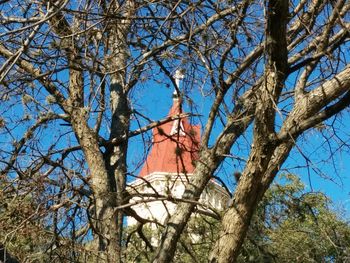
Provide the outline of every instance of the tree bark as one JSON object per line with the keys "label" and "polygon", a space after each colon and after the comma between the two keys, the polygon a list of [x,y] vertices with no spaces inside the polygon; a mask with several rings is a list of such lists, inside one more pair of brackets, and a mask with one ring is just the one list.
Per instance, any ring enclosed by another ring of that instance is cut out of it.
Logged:
{"label": "tree bark", "polygon": [[[238,256],[245,237],[253,214],[267,187],[262,182],[264,176],[269,167],[269,163],[272,158],[277,147],[276,143],[275,126],[275,117],[276,107],[286,76],[288,66],[287,61],[287,51],[286,30],[288,18],[288,0],[270,0],[268,4],[267,11],[266,45],[265,50],[267,57],[267,62],[265,68],[265,78],[260,90],[256,93],[257,99],[255,114],[255,120],[253,132],[253,141],[249,158],[234,195],[232,205],[226,212],[222,221],[222,228],[220,232],[219,237],[209,258],[211,263],[216,263],[235,262]],[[274,177],[277,171],[275,170],[267,177]]]}
{"label": "tree bark", "polygon": [[118,14],[126,18],[118,20],[118,23],[108,25],[108,43],[111,53],[106,59],[106,67],[110,73],[110,108],[112,116],[111,129],[109,141],[116,140],[120,143],[113,146],[107,146],[107,150],[104,157],[107,169],[107,179],[109,186],[109,192],[113,193],[113,198],[112,202],[113,212],[110,216],[113,226],[115,224],[113,236],[110,241],[111,243],[107,250],[108,255],[113,255],[111,262],[121,262],[123,221],[124,214],[122,210],[116,210],[116,207],[123,205],[126,199],[125,186],[126,188],[128,139],[130,120],[130,115],[131,111],[128,102],[128,92],[131,87],[126,86],[126,75],[128,56],[129,50],[127,40],[132,20],[130,18],[134,11],[134,1],[126,1],[121,4],[116,2],[111,4],[110,10],[111,14]]}
{"label": "tree bark", "polygon": [[[177,207],[175,213],[169,219],[166,223],[166,227],[163,233],[161,241],[156,252],[156,254],[152,262],[160,263],[163,262],[171,262],[174,256],[176,250],[176,246],[181,234],[183,231],[195,207],[195,203],[180,203]],[[198,200],[205,186],[210,178],[212,174],[216,169],[219,163],[213,156],[211,151],[206,151],[202,150],[200,160],[205,159],[207,162],[199,162],[196,166],[196,168],[193,175],[190,179],[190,181],[182,197],[184,199],[194,200]]]}
{"label": "tree bark", "polygon": [[222,228],[219,235],[219,238],[209,258],[210,263],[223,262],[234,262],[238,257],[252,217],[256,207],[276,175],[280,166],[287,157],[293,145],[293,139],[275,148],[266,169],[262,170],[257,173],[256,167],[259,167],[259,162],[250,162],[247,166],[243,175],[242,175],[234,195],[232,205],[226,212],[222,220]]}
{"label": "tree bark", "polygon": [[115,204],[115,194],[110,191],[110,185],[107,179],[108,177],[108,172],[105,165],[105,161],[100,149],[97,136],[93,130],[87,125],[87,113],[84,108],[78,108],[73,110],[71,116],[72,116],[71,123],[86,158],[87,163],[89,167],[91,176],[91,181],[90,185],[93,193],[94,204],[93,211],[90,215],[90,220],[92,224],[94,239],[94,244],[98,254],[98,258],[99,262],[118,262],[118,250],[119,248],[114,241],[116,233],[118,233],[114,210]]}

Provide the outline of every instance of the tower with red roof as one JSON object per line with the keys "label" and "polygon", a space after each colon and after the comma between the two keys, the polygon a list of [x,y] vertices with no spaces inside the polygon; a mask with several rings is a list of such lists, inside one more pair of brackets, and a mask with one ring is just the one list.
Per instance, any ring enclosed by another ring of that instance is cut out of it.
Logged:
{"label": "tower with red roof", "polygon": [[198,156],[198,150],[200,139],[200,126],[190,124],[187,117],[181,117],[182,113],[181,102],[177,95],[174,95],[173,104],[167,116],[175,120],[170,121],[153,129],[153,146],[143,166],[139,175],[141,177],[156,173],[187,174],[192,174],[195,168],[195,163]]}
{"label": "tower with red roof", "polygon": [[[200,126],[191,124],[188,119],[187,115],[183,113],[181,99],[176,90],[173,95],[173,104],[167,116],[169,121],[153,129],[153,136],[152,147],[146,159],[136,180],[128,186],[130,193],[134,196],[130,202],[135,204],[132,207],[138,217],[163,223],[169,215],[173,213],[176,207],[174,200],[180,200],[185,188],[185,184],[193,174],[198,156],[200,141]],[[228,193],[218,184],[214,181],[210,181],[202,195],[200,200],[203,204],[204,209],[213,208],[216,210],[223,208],[228,199]],[[134,217],[128,217],[128,226],[136,224],[138,220]],[[178,87],[181,76],[177,71],[175,78]]]}

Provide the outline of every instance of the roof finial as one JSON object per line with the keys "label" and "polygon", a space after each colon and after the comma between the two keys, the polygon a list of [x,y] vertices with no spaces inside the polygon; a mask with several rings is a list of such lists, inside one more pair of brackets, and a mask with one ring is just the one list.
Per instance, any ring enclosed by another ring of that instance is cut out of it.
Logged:
{"label": "roof finial", "polygon": [[175,81],[176,85],[176,89],[175,89],[173,94],[175,97],[179,97],[178,91],[180,87],[180,80],[182,80],[183,79],[185,75],[184,74],[184,70],[182,69],[177,69],[174,76]]}

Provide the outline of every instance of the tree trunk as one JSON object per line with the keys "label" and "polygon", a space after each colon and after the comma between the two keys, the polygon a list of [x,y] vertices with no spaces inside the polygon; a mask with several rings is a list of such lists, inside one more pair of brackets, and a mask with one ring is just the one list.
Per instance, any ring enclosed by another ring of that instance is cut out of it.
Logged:
{"label": "tree trunk", "polygon": [[[195,207],[195,203],[184,203],[179,203],[174,214],[169,219],[163,232],[162,238],[152,262],[157,263],[164,263],[171,262],[175,254],[177,243]],[[198,200],[204,188],[220,162],[214,159],[211,151],[202,151],[200,159],[205,159],[207,162],[198,163],[194,172],[193,177],[189,178],[190,180],[182,197],[183,199],[192,200]]]}
{"label": "tree trunk", "polygon": [[[112,78],[111,90],[119,95],[114,94],[111,100],[112,105],[112,109],[114,113],[112,117],[111,134],[110,139],[117,138],[124,138],[119,140],[120,142],[117,146],[113,146],[110,152],[105,156],[108,173],[108,180],[110,187],[110,192],[114,194],[113,207],[115,208],[124,204],[125,200],[125,193],[127,169],[126,160],[127,162],[127,142],[128,140],[127,135],[129,131],[130,110],[127,101],[127,95],[124,93],[121,85],[115,84],[115,82]],[[124,214],[122,210],[113,210],[114,225],[116,224],[113,241],[117,247],[116,252],[118,255],[118,260],[112,262],[121,262],[121,244],[123,225],[123,216]],[[112,250],[110,253],[114,253]]]}
{"label": "tree trunk", "polygon": [[92,190],[94,201],[92,212],[90,215],[90,221],[93,229],[94,241],[94,246],[98,253],[98,262],[118,262],[119,258],[118,252],[120,248],[116,240],[116,233],[119,233],[118,230],[115,212],[114,210],[116,201],[115,194],[111,189],[111,185],[108,181],[108,172],[106,168],[105,161],[101,152],[96,134],[87,124],[87,116],[84,108],[77,108],[72,111],[72,118],[71,123],[77,137],[84,153],[90,171],[91,177],[90,186]]}
{"label": "tree trunk", "polygon": [[113,227],[108,230],[108,225],[104,226],[105,233],[110,233],[110,245],[106,250],[110,257],[108,262],[121,262],[123,220],[124,215],[123,210],[116,210],[117,207],[123,205],[125,201],[126,175],[127,177],[127,155],[128,137],[131,111],[128,102],[128,92],[130,88],[126,84],[126,74],[129,48],[128,47],[127,38],[131,24],[131,19],[128,19],[134,12],[134,5],[133,1],[126,1],[122,3],[113,2],[110,7],[108,15],[115,14],[120,15],[126,19],[122,19],[115,23],[107,24],[108,32],[107,42],[110,49],[110,53],[105,61],[108,71],[111,72],[110,77],[110,107],[112,118],[110,129],[110,140],[115,139],[118,141],[118,145],[107,146],[106,152],[104,156],[107,172],[106,179],[109,186],[108,193],[112,193],[112,200],[106,200],[113,209],[109,209],[105,210],[105,217],[110,219]]}
{"label": "tree trunk", "polygon": [[[276,158],[276,149],[279,149],[276,144],[275,123],[276,106],[283,87],[288,67],[287,60],[287,52],[286,29],[288,18],[288,0],[269,0],[267,8],[267,16],[266,45],[265,50],[267,57],[267,62],[265,68],[265,78],[260,90],[256,93],[257,99],[255,114],[255,120],[253,133],[254,137],[249,158],[244,171],[241,177],[235,192],[232,205],[225,214],[222,221],[222,226],[219,238],[209,258],[211,263],[218,262],[222,263],[231,262],[235,262],[238,256],[249,226],[253,214],[260,200],[277,172],[276,164],[271,166],[270,162]],[[278,167],[282,164],[287,155],[283,155],[283,158],[277,163]],[[264,177],[270,178],[264,181]]]}
{"label": "tree trunk", "polygon": [[250,224],[251,219],[258,204],[261,200],[264,194],[275,177],[280,167],[288,156],[290,151],[294,145],[293,140],[291,140],[282,144],[275,149],[273,154],[270,159],[268,167],[265,171],[260,171],[260,174],[248,174],[255,171],[257,163],[252,163],[247,165],[245,172],[241,177],[234,196],[232,205],[225,214],[222,221],[222,228],[220,232],[219,237],[209,258],[210,263],[222,263],[235,262],[238,256]]}

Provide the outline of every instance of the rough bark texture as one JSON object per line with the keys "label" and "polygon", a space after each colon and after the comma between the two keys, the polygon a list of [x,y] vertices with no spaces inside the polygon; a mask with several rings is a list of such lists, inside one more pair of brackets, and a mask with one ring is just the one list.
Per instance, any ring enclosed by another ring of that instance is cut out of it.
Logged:
{"label": "rough bark texture", "polygon": [[[122,215],[115,212],[115,207],[123,203],[120,197],[125,189],[125,172],[126,152],[125,146],[121,151],[116,149],[111,156],[103,156],[100,150],[98,135],[88,124],[88,112],[90,109],[84,105],[84,91],[83,72],[79,69],[82,64],[79,48],[73,40],[66,35],[74,35],[73,31],[60,11],[51,21],[52,27],[58,35],[65,37],[61,42],[67,55],[69,63],[69,95],[65,109],[70,114],[72,127],[75,133],[84,154],[91,173],[91,189],[93,193],[93,204],[92,213],[90,217],[93,229],[94,239],[94,247],[97,252],[97,259],[101,262],[120,262],[121,244],[120,240],[122,221]],[[117,137],[125,135],[128,131],[128,122],[122,126],[114,116],[111,129],[111,136]],[[118,106],[113,91],[117,81],[112,77],[111,84],[111,94],[113,116],[117,115],[115,114],[117,106],[121,116],[123,111],[128,112],[127,104],[125,102]],[[121,56],[115,53],[114,63],[109,62],[111,69],[116,70],[115,63],[120,63],[125,66],[125,57]],[[111,32],[114,42],[114,46],[126,38],[120,38],[114,39],[118,32]],[[114,159],[118,159],[118,166],[114,165],[109,165],[108,161],[112,155]],[[123,83],[123,74],[118,71],[119,76],[118,83]],[[121,178],[117,185],[114,175],[117,174],[117,178]],[[123,94],[122,100],[126,101],[126,95]],[[126,46],[122,45],[122,50],[126,51]]]}
{"label": "rough bark texture", "polygon": [[[283,87],[287,71],[287,42],[286,38],[289,0],[276,1],[272,0],[268,2],[267,10],[266,49],[267,61],[265,71],[265,79],[260,90],[257,94],[257,99],[254,128],[254,136],[250,155],[237,187],[233,198],[232,205],[227,211],[222,220],[222,228],[210,258],[210,262],[234,262],[237,258],[256,206],[263,196],[264,190],[268,188],[262,184],[263,177],[269,167],[269,163],[273,155],[276,148],[275,137],[275,105],[276,105]],[[274,174],[268,176],[274,176]]]}
{"label": "rough bark texture", "polygon": [[[163,233],[162,238],[160,243],[155,257],[152,262],[171,262],[175,254],[176,246],[181,234],[185,227],[195,207],[195,203],[184,203],[179,204],[174,215],[167,221],[165,230]],[[218,163],[213,160],[214,159],[212,153],[209,151],[202,151],[200,159],[204,159],[208,162],[204,163],[198,163],[193,176],[190,180],[189,184],[184,193],[183,196],[184,199],[193,200],[198,200],[198,199],[210,177],[217,167]],[[200,175],[202,176],[195,176]]]}
{"label": "rough bark texture", "polygon": [[[40,2],[7,0],[0,3],[2,9],[0,31],[0,97],[1,101],[0,132],[6,142],[0,150],[2,160],[0,177],[11,184],[14,194],[28,192],[27,185],[49,199],[43,220],[55,218],[52,228],[52,256],[62,247],[66,248],[68,236],[72,238],[69,249],[71,261],[79,261],[80,250],[75,254],[76,244],[82,245],[93,233],[95,249],[88,252],[97,253],[97,262],[121,262],[123,246],[123,217],[125,213],[134,217],[140,224],[137,232],[149,248],[151,243],[142,232],[142,227],[149,221],[133,211],[130,203],[133,193],[126,193],[126,179],[137,171],[135,162],[127,168],[127,156],[132,136],[141,135],[145,153],[150,146],[144,133],[168,121],[191,115],[191,113],[156,121],[149,117],[147,108],[140,99],[144,96],[154,97],[153,84],[158,82],[164,89],[164,97],[171,94],[165,88],[171,82],[195,110],[211,103],[209,110],[200,120],[204,124],[197,166],[187,185],[183,198],[198,202],[203,189],[227,157],[242,161],[239,151],[242,136],[246,140],[244,148],[250,148],[243,172],[234,191],[231,205],[224,213],[220,235],[209,258],[211,262],[234,262],[239,254],[254,210],[300,136],[308,129],[329,119],[350,105],[350,68],[346,54],[349,37],[348,15],[350,8],[348,1],[301,0],[297,3],[286,0],[267,0],[264,12],[260,10],[261,2],[246,0],[234,2],[146,1],[56,1],[48,0]],[[153,260],[158,263],[172,261],[176,254],[177,245],[189,219],[196,209],[195,202],[179,202],[174,215],[169,217]],[[172,73],[184,67],[188,70],[182,87],[177,87]],[[54,129],[52,138],[45,133],[46,125]],[[16,116],[20,106],[24,115],[28,112],[28,116]]]}
{"label": "rough bark texture", "polygon": [[[128,58],[128,53],[127,36],[130,29],[130,19],[128,19],[133,13],[133,1],[127,1],[120,5],[114,2],[110,7],[110,13],[126,17],[117,23],[107,25],[108,35],[108,44],[110,48],[110,53],[106,60],[107,69],[110,73],[110,104],[112,116],[110,140],[118,140],[118,145],[108,147],[104,157],[104,161],[107,171],[103,178],[108,185],[108,190],[104,192],[107,196],[102,199],[101,205],[96,206],[98,214],[102,218],[103,224],[102,229],[102,233],[105,237],[103,247],[99,246],[99,250],[106,252],[108,262],[121,262],[122,242],[122,234],[124,211],[115,208],[124,205],[126,192],[125,194],[127,167],[127,151],[130,116],[131,111],[128,102],[128,88],[126,84],[126,70]],[[97,203],[100,198],[96,198]]]}
{"label": "rough bark texture", "polygon": [[[116,207],[123,205],[125,193],[127,166],[126,167],[128,132],[129,132],[130,110],[127,100],[128,92],[126,85],[126,68],[128,56],[127,36],[131,21],[125,19],[115,23],[106,24],[107,40],[110,54],[105,58],[105,63],[110,75],[110,103],[112,116],[110,140],[118,140],[119,144],[115,146],[109,146],[103,155],[100,150],[98,135],[88,124],[88,107],[84,107],[84,92],[83,73],[79,69],[82,62],[79,56],[79,49],[76,43],[69,38],[64,38],[62,42],[65,48],[69,62],[69,94],[67,110],[71,116],[71,123],[86,158],[87,163],[91,173],[91,186],[94,202],[90,218],[93,228],[95,250],[98,251],[98,262],[121,262],[121,241],[123,221],[123,210],[116,210]],[[52,27],[62,36],[74,34],[63,16],[59,12],[52,20]],[[128,1],[121,5],[114,3],[110,5],[108,13],[128,17],[133,13],[132,1]]]}

